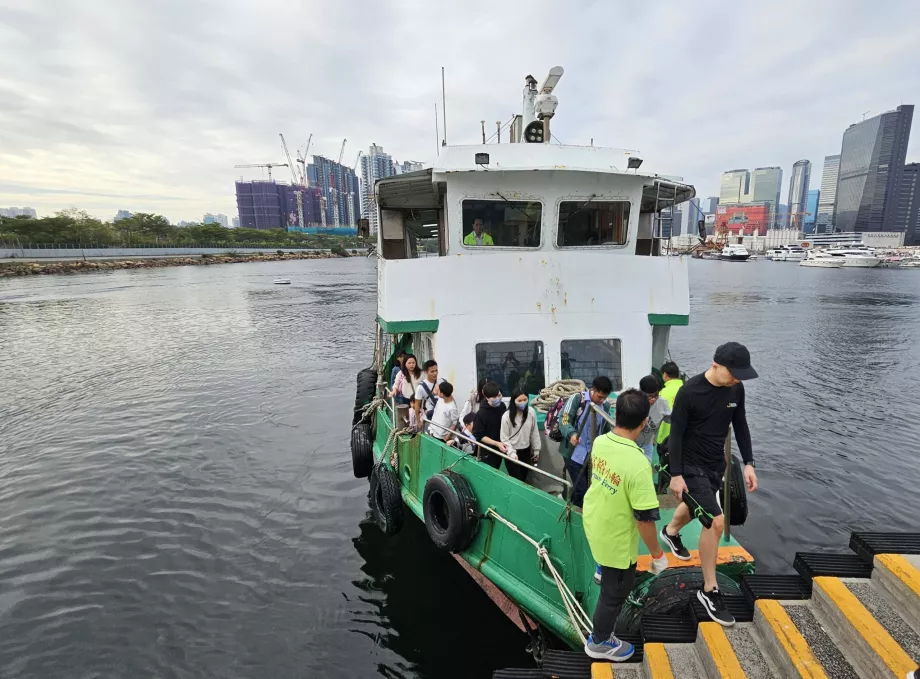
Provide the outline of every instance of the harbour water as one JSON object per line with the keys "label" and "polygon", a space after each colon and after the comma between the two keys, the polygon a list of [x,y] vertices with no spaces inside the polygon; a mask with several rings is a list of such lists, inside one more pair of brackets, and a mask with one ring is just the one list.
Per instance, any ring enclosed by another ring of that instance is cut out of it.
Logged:
{"label": "harbour water", "polygon": [[[411,518],[398,536],[385,540],[368,520],[365,481],[352,478],[347,442],[356,371],[371,361],[376,277],[372,261],[351,259],[123,271],[0,281],[0,670],[2,677],[488,677],[493,668],[528,665],[523,638],[451,559],[433,549],[421,524]],[[920,395],[913,384],[920,359],[920,272],[893,270],[811,270],[784,263],[693,261],[691,326],[672,331],[672,356],[691,375],[706,367],[716,344],[731,338],[747,343],[761,376],[746,392],[762,490],[750,498],[750,519],[736,534],[765,571],[788,572],[796,549],[844,549],[850,529],[916,530]],[[276,277],[291,278],[291,286],[272,286]]]}

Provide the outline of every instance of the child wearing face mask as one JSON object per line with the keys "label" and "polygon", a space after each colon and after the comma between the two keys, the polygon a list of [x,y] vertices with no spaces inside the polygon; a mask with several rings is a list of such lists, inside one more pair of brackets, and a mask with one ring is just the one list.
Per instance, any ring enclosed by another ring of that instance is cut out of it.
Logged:
{"label": "child wearing face mask", "polygon": [[[530,465],[538,464],[541,447],[541,442],[536,422],[537,418],[536,412],[529,405],[529,396],[518,387],[512,392],[510,408],[503,415],[501,423],[500,438],[510,456]],[[529,470],[522,466],[512,463],[506,464],[509,474],[520,481],[524,481]]]}
{"label": "child wearing face mask", "polygon": [[[506,411],[499,386],[494,382],[488,381],[483,388],[483,394],[484,400],[476,414],[473,427],[473,434],[478,442],[505,453],[507,452],[506,446],[501,442],[501,425],[502,417]],[[502,458],[495,454],[480,449],[481,458],[483,462],[497,469],[502,462]]]}

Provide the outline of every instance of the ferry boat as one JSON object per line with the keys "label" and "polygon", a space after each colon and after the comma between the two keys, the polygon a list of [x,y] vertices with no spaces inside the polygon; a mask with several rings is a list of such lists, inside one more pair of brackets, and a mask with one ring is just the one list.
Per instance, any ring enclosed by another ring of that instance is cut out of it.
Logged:
{"label": "ferry boat", "polygon": [[819,268],[827,268],[838,269],[844,267],[844,262],[843,258],[833,256],[823,251],[810,251],[805,259],[798,264],[801,266]]}
{"label": "ferry boat", "polygon": [[744,246],[736,244],[727,244],[721,252],[720,258],[724,261],[746,261],[751,258],[751,254],[749,252]]}
{"label": "ferry boat", "polygon": [[[505,458],[497,470],[427,434],[403,429],[387,389],[397,350],[412,351],[420,363],[433,358],[460,403],[483,376],[498,382],[505,397],[517,383],[532,396],[566,378],[590,383],[599,374],[610,378],[616,392],[632,386],[667,360],[670,328],[689,324],[688,257],[668,257],[665,226],[672,207],[695,196],[695,188],[673,178],[638,171],[643,161],[617,150],[546,143],[556,101],[551,89],[563,72],[557,66],[539,89],[531,76],[525,80],[523,114],[512,129],[512,143],[442,147],[433,168],[378,180],[376,185],[378,292],[375,351],[372,366],[359,372],[350,452],[355,476],[369,479],[372,516],[385,535],[398,531],[409,513],[424,523],[435,546],[451,554],[531,641],[530,650],[539,659],[550,634],[581,650],[601,588],[594,581],[595,566],[578,509],[565,500],[572,482],[563,475],[558,445],[543,434],[539,466],[530,468],[527,484],[508,475],[507,466],[520,463],[486,446],[479,447]],[[695,520],[681,533],[692,559],[680,562],[669,553],[670,568],[655,579],[649,571],[651,557],[640,544],[637,584],[617,630],[622,639],[638,634],[642,615],[684,607],[702,579],[697,548],[700,526]],[[754,570],[754,559],[726,530],[719,547],[718,568],[722,592],[739,592],[735,579]],[[746,513],[740,462],[734,461],[727,476],[729,525],[743,523]],[[669,522],[676,504],[663,493],[658,531]],[[420,257],[426,247],[438,256]]]}

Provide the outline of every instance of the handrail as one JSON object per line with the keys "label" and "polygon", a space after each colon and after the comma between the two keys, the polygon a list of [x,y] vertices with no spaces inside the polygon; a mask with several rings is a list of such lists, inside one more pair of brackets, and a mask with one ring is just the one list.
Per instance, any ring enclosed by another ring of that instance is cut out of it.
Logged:
{"label": "handrail", "polygon": [[572,483],[551,473],[513,458],[487,445],[470,438],[455,430],[451,430],[424,417],[423,421],[429,424],[437,427],[444,431],[449,432],[457,437],[467,441],[474,445],[498,456],[510,462],[513,462],[530,470],[559,482],[568,487],[572,488]]}

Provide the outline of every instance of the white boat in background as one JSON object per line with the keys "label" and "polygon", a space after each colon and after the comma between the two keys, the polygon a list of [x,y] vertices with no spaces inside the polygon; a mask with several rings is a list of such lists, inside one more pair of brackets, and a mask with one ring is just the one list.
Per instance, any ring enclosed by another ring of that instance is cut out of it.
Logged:
{"label": "white boat in background", "polygon": [[801,261],[805,259],[807,252],[805,249],[797,245],[785,245],[769,251],[771,261]]}
{"label": "white boat in background", "polygon": [[865,246],[852,246],[850,247],[838,247],[826,250],[827,255],[841,259],[844,267],[869,268],[877,267],[882,260],[876,255],[875,251]]}
{"label": "white boat in background", "polygon": [[276,285],[289,285],[291,284],[291,280],[286,278],[277,278],[272,282]]}
{"label": "white boat in background", "polygon": [[910,258],[906,258],[901,260],[899,268],[910,269],[915,269],[920,268],[920,255],[916,255]]}
{"label": "white boat in background", "polygon": [[748,250],[744,246],[735,244],[728,244],[723,249],[719,258],[724,261],[747,261],[751,256]]}
{"label": "white boat in background", "polygon": [[844,267],[844,259],[832,256],[822,251],[809,251],[805,259],[799,262],[799,266],[813,267],[818,268],[827,268],[838,269]]}

